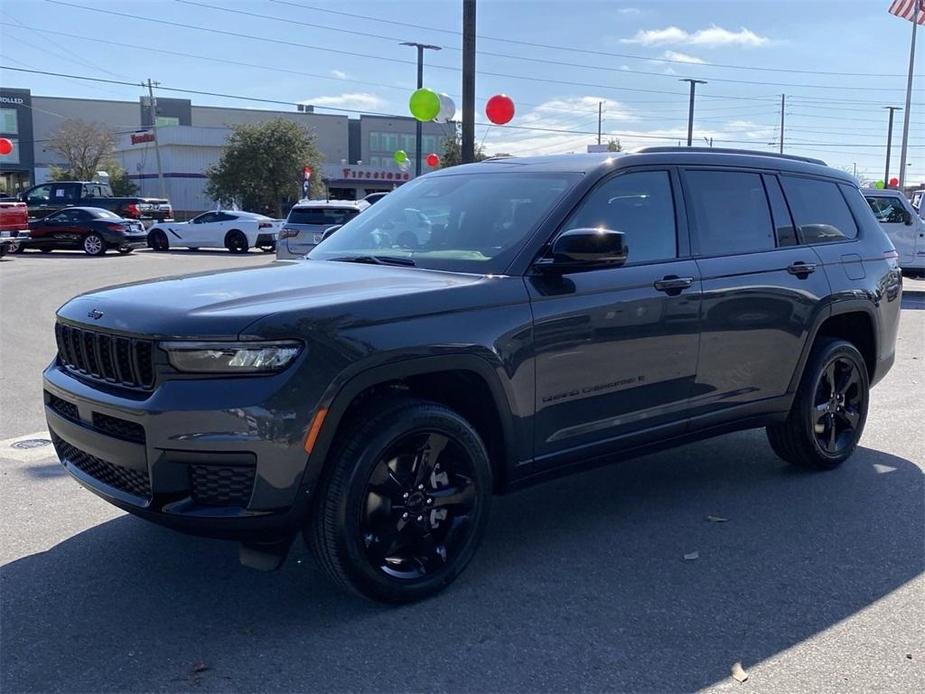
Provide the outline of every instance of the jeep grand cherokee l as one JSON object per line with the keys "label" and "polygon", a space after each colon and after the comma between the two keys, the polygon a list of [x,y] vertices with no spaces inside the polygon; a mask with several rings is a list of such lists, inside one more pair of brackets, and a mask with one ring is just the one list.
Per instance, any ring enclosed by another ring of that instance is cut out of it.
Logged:
{"label": "jeep grand cherokee l", "polygon": [[[376,600],[400,602],[422,598],[446,586],[469,562],[485,530],[491,496],[598,462],[745,428],[765,427],[772,450],[791,464],[820,469],[836,468],[852,454],[865,425],[870,388],[893,364],[902,282],[895,251],[850,177],[815,160],[736,151],[652,148],[631,154],[510,158],[439,170],[404,185],[312,249],[306,262],[139,283],[80,295],[59,309],[56,327],[58,354],[43,376],[48,427],[63,465],[81,484],[123,509],[177,529],[240,541],[242,562],[267,569],[280,565],[295,534],[302,531],[324,571],[341,586]],[[431,221],[427,242],[402,245],[409,208]]]}

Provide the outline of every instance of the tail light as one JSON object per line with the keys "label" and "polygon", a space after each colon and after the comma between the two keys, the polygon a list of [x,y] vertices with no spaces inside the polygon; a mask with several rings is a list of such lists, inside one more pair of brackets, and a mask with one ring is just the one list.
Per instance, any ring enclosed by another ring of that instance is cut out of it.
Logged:
{"label": "tail light", "polygon": [[295,238],[298,234],[298,230],[293,228],[285,227],[280,230],[279,235],[279,239]]}
{"label": "tail light", "polygon": [[107,223],[106,228],[111,231],[121,232],[125,232],[127,229],[126,225],[117,223]]}
{"label": "tail light", "polygon": [[258,229],[272,228],[273,224],[268,222],[263,222],[258,224]]}
{"label": "tail light", "polygon": [[139,218],[140,214],[137,203],[129,203],[126,207],[126,216],[134,218]]}

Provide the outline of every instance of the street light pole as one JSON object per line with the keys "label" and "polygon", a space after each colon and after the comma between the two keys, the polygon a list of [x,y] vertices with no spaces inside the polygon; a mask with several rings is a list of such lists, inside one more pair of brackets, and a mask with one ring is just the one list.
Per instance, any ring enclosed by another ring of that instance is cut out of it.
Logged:
{"label": "street light pole", "polygon": [[475,137],[474,128],[475,100],[476,35],[476,0],[463,0],[463,40],[462,63],[462,100],[461,133],[461,163],[471,163],[475,161]]}
{"label": "street light pole", "polygon": [[[423,88],[423,60],[424,50],[427,49],[438,51],[442,49],[438,46],[413,42],[402,42],[400,45],[417,47],[417,89]],[[415,142],[415,177],[421,176],[422,152],[422,122],[416,119]]]}
{"label": "street light pole", "polygon": [[694,108],[696,84],[706,84],[706,80],[700,80],[689,78],[684,78],[679,81],[689,82],[690,86],[689,114],[687,140],[687,146],[692,147],[693,128]]}
{"label": "street light pole", "polygon": [[885,172],[883,181],[885,187],[889,187],[889,174],[891,154],[892,138],[894,115],[894,111],[903,109],[899,107],[887,106],[885,109],[889,110],[887,141],[885,165]]}

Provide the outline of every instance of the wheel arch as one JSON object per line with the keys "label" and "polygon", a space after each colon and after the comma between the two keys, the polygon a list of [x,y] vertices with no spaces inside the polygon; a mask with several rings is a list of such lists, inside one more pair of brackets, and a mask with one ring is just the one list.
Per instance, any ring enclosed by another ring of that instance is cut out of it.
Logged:
{"label": "wheel arch", "polygon": [[338,434],[343,431],[351,416],[377,396],[390,389],[446,405],[468,420],[480,435],[488,451],[497,490],[506,487],[512,462],[517,460],[510,402],[499,377],[490,363],[481,357],[473,355],[457,355],[411,359],[387,366],[374,367],[357,374],[337,388],[333,396],[324,398],[321,405],[327,412],[317,439],[310,453],[302,486],[313,489],[328,461],[329,454]]}
{"label": "wheel arch", "polygon": [[798,365],[791,380],[788,392],[793,393],[798,386],[813,347],[819,337],[833,337],[846,340],[854,345],[861,353],[864,359],[871,385],[875,384],[879,350],[879,319],[874,307],[870,302],[862,300],[850,300],[835,303],[829,306],[828,311],[823,311],[804,345]]}

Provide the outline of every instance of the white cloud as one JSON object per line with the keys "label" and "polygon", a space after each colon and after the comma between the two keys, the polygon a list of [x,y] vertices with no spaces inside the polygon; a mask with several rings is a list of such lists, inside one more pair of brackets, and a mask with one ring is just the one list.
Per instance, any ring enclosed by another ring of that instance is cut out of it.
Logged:
{"label": "white cloud", "polygon": [[671,50],[667,50],[661,55],[664,59],[678,62],[694,64],[703,64],[705,61],[695,56]]}
{"label": "white cloud", "polygon": [[670,75],[676,75],[678,74],[674,69],[669,66],[670,67],[666,67],[663,71],[663,74]]}
{"label": "white cloud", "polygon": [[643,12],[639,8],[631,7],[617,9],[617,13],[626,16],[634,16],[639,15]]}
{"label": "white cloud", "polygon": [[360,110],[375,110],[382,109],[386,104],[385,100],[374,94],[363,92],[355,92],[336,95],[321,96],[303,100],[301,103],[313,105],[319,107],[333,107]]}
{"label": "white cloud", "polygon": [[331,75],[339,79],[347,79],[348,76],[346,72],[336,69],[332,69],[330,72]]}
{"label": "white cloud", "polygon": [[769,39],[743,27],[736,31],[728,30],[714,25],[709,28],[690,33],[678,27],[672,26],[662,29],[640,30],[632,38],[621,39],[621,43],[649,46],[668,45],[685,45],[709,47],[727,46],[734,45],[738,46],[759,47],[771,43]]}

